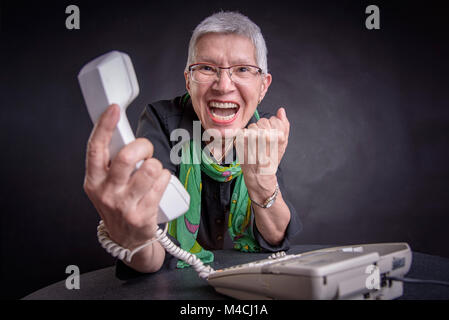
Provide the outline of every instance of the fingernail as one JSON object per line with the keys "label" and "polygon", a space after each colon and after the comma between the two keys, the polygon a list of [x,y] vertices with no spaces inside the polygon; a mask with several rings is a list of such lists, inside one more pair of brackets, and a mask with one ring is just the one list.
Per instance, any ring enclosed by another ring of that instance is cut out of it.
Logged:
{"label": "fingernail", "polygon": [[119,112],[119,106],[116,104],[111,105],[108,109],[108,111],[107,111],[109,116],[116,115],[114,114],[119,114],[120,110]]}

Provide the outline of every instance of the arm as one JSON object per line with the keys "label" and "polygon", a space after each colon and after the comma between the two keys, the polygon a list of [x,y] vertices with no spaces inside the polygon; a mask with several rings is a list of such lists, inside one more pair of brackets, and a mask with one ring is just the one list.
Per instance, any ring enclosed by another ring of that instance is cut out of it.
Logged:
{"label": "arm", "polygon": [[157,241],[146,247],[134,255],[130,263],[123,261],[126,265],[137,271],[141,273],[149,273],[158,271],[161,267],[164,261],[165,257],[165,249],[160,245]]}
{"label": "arm", "polygon": [[[256,205],[252,205],[254,212],[255,222],[257,229],[265,240],[272,246],[278,246],[284,239],[286,230],[291,218],[291,213],[289,208],[283,199],[281,190],[279,190],[276,200],[270,208],[262,208]],[[276,184],[278,183],[276,175],[272,176],[257,176],[253,179],[245,180],[250,198],[260,204],[261,204],[274,193]]]}
{"label": "arm", "polygon": [[[238,154],[240,152],[239,159],[245,159],[241,165],[250,198],[256,202],[261,204],[274,193],[276,184],[280,184],[276,174],[280,162],[285,152],[288,142],[288,138],[290,125],[286,116],[285,110],[282,108],[278,110],[277,115],[270,118],[262,118],[256,123],[249,124],[248,129],[242,130],[242,135],[238,140],[241,146],[237,148]],[[255,222],[257,229],[265,240],[272,246],[278,246],[283,240],[285,236],[287,228],[291,219],[291,212],[283,197],[281,187],[280,187],[276,200],[270,208],[262,208],[253,204],[253,209],[255,218]],[[265,139],[267,146],[265,153],[255,146],[255,142],[259,143],[259,139]]]}
{"label": "arm", "polygon": [[[131,249],[135,248],[153,237],[155,232],[159,202],[170,179],[170,172],[162,167],[161,163],[156,159],[152,158],[153,152],[153,146],[148,139],[137,139],[121,149],[114,159],[110,161],[108,147],[115,127],[119,119],[120,113],[119,108],[115,105],[111,105],[103,114],[94,128],[88,142],[86,161],[86,173],[84,183],[84,190],[94,205],[105,224],[113,241],[126,248]],[[142,272],[153,272],[159,270],[162,264],[165,253],[159,244],[155,243],[133,257],[130,266]],[[133,173],[136,165],[140,160],[144,160],[140,169]]]}
{"label": "arm", "polygon": [[[172,101],[161,101],[154,104],[146,106],[140,116],[135,137],[145,138],[151,141],[154,148],[153,157],[159,160],[164,168],[169,170],[172,174],[176,174],[177,166],[172,163],[170,157],[170,153],[172,146],[169,137],[170,129],[167,124],[177,127],[178,122],[180,121],[181,113],[177,107],[179,104],[176,99]],[[172,257],[166,254],[165,249],[161,246],[159,242],[154,242],[153,244],[145,248],[134,256],[130,264],[120,261],[117,262],[116,273],[117,277],[124,280],[138,276],[142,274],[159,270],[161,265],[165,265],[170,269],[172,264]],[[168,235],[171,240],[178,245],[177,240]],[[166,121],[168,115],[172,121],[168,122]],[[152,264],[157,261],[156,269]],[[158,226],[163,229],[163,225]]]}

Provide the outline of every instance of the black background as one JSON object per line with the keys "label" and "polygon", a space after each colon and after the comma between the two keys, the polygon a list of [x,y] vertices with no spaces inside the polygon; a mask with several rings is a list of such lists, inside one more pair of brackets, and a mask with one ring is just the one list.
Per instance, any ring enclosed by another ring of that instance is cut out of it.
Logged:
{"label": "black background", "polygon": [[[65,267],[75,263],[83,273],[113,264],[113,260],[96,242],[97,213],[82,190],[85,148],[92,126],[84,105],[76,77],[82,66],[95,57],[111,50],[120,50],[129,54],[136,70],[141,92],[127,112],[134,129],[141,111],[147,103],[180,95],[186,90],[183,75],[191,32],[203,18],[221,9],[241,11],[260,26],[268,46],[268,66],[274,81],[260,108],[271,111],[285,105],[292,126],[288,149],[283,162],[289,197],[294,204],[304,225],[304,231],[294,239],[297,244],[347,244],[394,241],[406,241],[416,251],[449,257],[448,133],[449,129],[448,82],[448,17],[439,2],[381,1],[190,1],[95,2],[75,1],[1,2],[1,85],[0,89],[1,161],[1,298],[19,298],[50,283],[65,279]],[[81,30],[65,29],[65,8],[72,3],[78,5],[81,12]],[[371,3],[380,7],[380,30],[367,30],[365,9]]]}

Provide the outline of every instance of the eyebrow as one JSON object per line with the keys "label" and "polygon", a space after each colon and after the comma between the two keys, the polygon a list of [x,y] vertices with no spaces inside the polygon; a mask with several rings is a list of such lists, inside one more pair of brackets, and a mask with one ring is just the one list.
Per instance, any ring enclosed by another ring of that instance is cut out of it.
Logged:
{"label": "eyebrow", "polygon": [[[253,63],[245,59],[239,59],[241,58],[234,60],[231,65],[254,65],[257,63]],[[218,65],[218,64],[214,59],[206,57],[198,57],[198,62],[204,62],[213,64]]]}

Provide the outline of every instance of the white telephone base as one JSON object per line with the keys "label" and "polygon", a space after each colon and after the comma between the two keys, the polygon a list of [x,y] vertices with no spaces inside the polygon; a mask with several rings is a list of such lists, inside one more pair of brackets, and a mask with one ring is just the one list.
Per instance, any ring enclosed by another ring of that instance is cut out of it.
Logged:
{"label": "white telephone base", "polygon": [[217,292],[239,299],[383,299],[394,299],[401,296],[403,292],[402,282],[386,280],[386,276],[402,277],[410,270],[412,259],[411,250],[407,243],[381,243],[321,249],[300,254],[293,254],[273,259],[266,259],[214,271],[207,279]]}

